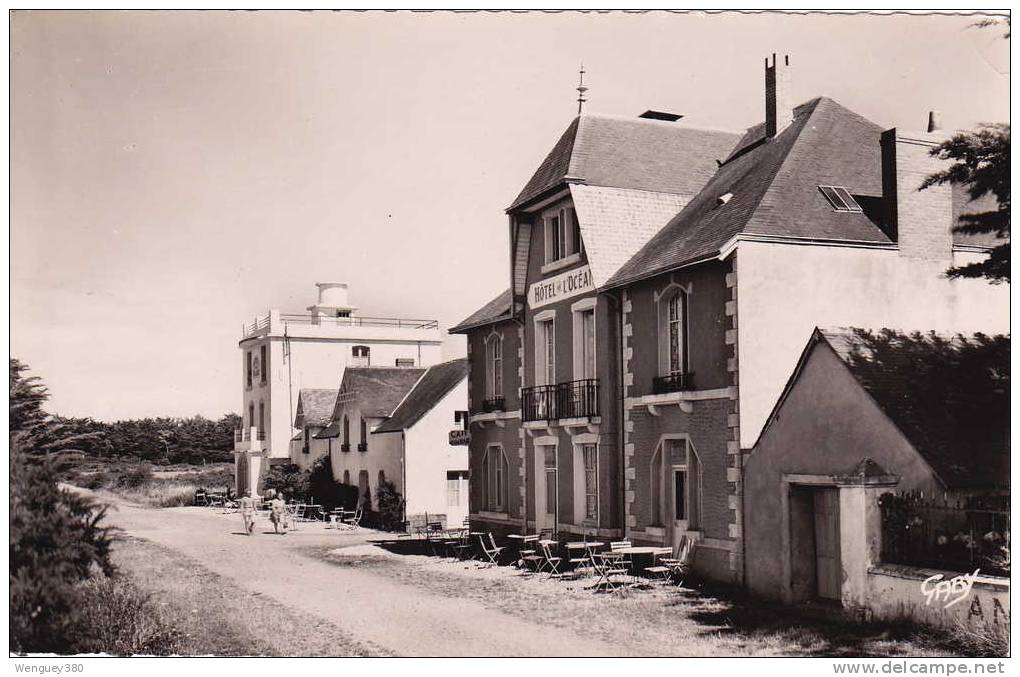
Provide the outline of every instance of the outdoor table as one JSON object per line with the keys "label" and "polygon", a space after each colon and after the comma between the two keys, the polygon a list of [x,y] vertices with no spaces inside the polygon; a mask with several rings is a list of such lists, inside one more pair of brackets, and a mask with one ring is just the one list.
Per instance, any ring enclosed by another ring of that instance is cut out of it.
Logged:
{"label": "outdoor table", "polygon": [[[565,547],[568,553],[568,562],[578,559],[585,560],[590,560],[594,558],[597,549],[605,545],[605,542],[595,541],[575,541],[575,542],[566,542]],[[575,565],[574,570],[579,576],[581,573],[580,569],[585,566],[583,561],[581,563],[573,562]],[[582,551],[581,558],[574,554],[574,551]]]}
{"label": "outdoor table", "polygon": [[660,554],[667,554],[672,552],[672,548],[657,546],[632,546],[614,550],[613,553],[620,556],[630,555],[632,557],[632,568],[635,569],[637,568],[633,561],[633,558],[637,556],[651,556],[654,561],[654,556]]}

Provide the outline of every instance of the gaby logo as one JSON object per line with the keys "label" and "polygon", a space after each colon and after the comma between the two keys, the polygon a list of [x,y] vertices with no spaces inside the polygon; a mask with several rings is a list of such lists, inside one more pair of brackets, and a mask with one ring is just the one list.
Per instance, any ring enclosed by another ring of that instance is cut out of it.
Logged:
{"label": "gaby logo", "polygon": [[964,574],[945,580],[943,574],[934,575],[924,580],[921,584],[921,591],[926,599],[926,605],[930,606],[932,602],[946,602],[943,607],[947,609],[966,598],[969,594],[980,569],[976,569],[972,574]]}

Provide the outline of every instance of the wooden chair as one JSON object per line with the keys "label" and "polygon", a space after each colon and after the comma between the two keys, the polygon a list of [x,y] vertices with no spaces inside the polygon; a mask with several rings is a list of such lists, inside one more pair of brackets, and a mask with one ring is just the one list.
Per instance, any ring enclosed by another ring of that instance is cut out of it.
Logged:
{"label": "wooden chair", "polygon": [[[629,540],[623,540],[610,543],[610,552],[616,552],[623,549],[632,547],[632,542]],[[632,571],[633,565],[632,558],[628,555],[624,555],[619,561]]]}

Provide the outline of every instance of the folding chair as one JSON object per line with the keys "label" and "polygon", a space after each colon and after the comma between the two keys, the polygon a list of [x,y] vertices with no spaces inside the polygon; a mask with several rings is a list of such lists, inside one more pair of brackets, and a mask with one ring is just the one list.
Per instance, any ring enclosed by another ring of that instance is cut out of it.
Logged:
{"label": "folding chair", "polygon": [[[632,547],[632,542],[629,540],[623,540],[610,543],[610,552],[616,552],[623,549]],[[628,555],[624,555],[619,561],[627,567],[628,569],[633,570],[633,563],[632,558]]]}
{"label": "folding chair", "polygon": [[610,591],[614,591],[622,587],[619,582],[614,580],[614,576],[628,575],[628,570],[620,566],[618,559],[603,553],[592,556],[592,567],[594,572],[598,577],[594,585],[588,588],[597,591],[603,587]]}
{"label": "folding chair", "polygon": [[685,576],[689,573],[693,563],[696,546],[694,541],[685,535],[681,538],[676,547],[675,551],[675,557],[661,559],[660,564],[668,569],[665,575],[665,580],[673,580],[677,585],[682,587]]}
{"label": "folding chair", "polygon": [[535,534],[533,535],[525,535],[521,541],[521,547],[519,551],[519,558],[517,563],[519,569],[532,571],[536,573],[538,572],[543,561],[543,557],[537,553],[539,535]]}
{"label": "folding chair", "polygon": [[563,558],[552,556],[551,545],[547,542],[543,542],[541,546],[543,557],[539,570],[540,572],[548,570],[549,578],[562,576],[560,571],[558,570]]}
{"label": "folding chair", "polygon": [[482,564],[485,566],[498,566],[499,562],[499,557],[505,548],[501,546],[496,546],[492,533],[488,532],[487,536],[490,544],[486,544],[486,537],[482,535],[478,536],[483,555],[488,559],[488,563]]}

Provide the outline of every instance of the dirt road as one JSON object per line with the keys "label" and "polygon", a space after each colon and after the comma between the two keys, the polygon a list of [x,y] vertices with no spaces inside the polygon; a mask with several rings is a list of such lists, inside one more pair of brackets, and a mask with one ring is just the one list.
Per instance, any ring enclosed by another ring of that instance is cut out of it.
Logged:
{"label": "dirt road", "polygon": [[581,636],[567,629],[541,625],[485,606],[473,600],[430,593],[421,586],[400,583],[387,576],[385,566],[374,573],[370,567],[352,568],[334,566],[315,556],[326,548],[348,547],[380,557],[398,557],[365,542],[370,533],[352,534],[327,530],[317,524],[308,524],[284,536],[276,536],[267,521],[260,521],[253,536],[243,535],[240,517],[205,508],[147,509],[104,496],[111,505],[107,521],[134,536],[150,540],[194,559],[197,563],[235,583],[245,593],[266,595],[295,612],[333,623],[356,639],[402,656],[597,656],[624,655],[626,649]]}

